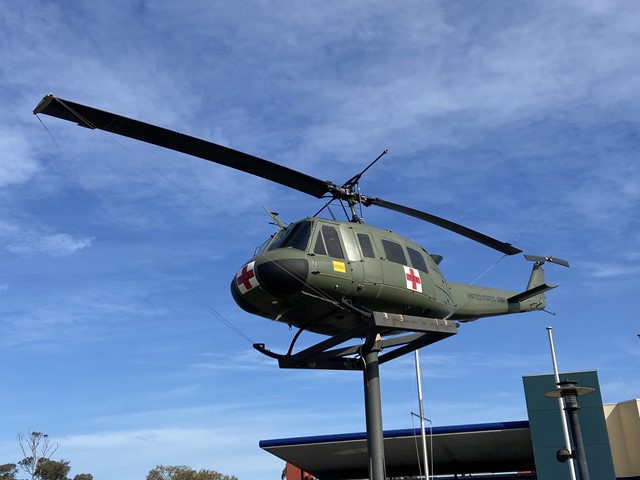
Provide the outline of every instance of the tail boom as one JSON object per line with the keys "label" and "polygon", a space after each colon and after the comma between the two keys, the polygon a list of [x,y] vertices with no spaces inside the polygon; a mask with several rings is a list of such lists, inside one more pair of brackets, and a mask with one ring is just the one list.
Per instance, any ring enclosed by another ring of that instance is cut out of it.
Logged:
{"label": "tail boom", "polygon": [[464,284],[450,283],[450,290],[456,308],[450,319],[465,322],[487,317],[541,310],[545,309],[545,297],[544,292],[555,287],[544,284],[537,286],[520,293],[517,292]]}
{"label": "tail boom", "polygon": [[471,321],[478,318],[541,310],[545,310],[545,293],[557,286],[545,283],[545,275],[542,266],[546,261],[568,267],[568,261],[552,257],[545,257],[526,255],[527,260],[534,262],[530,277],[525,291],[519,293],[505,290],[454,283],[449,283],[451,295],[455,305],[455,309],[450,319],[462,321]]}

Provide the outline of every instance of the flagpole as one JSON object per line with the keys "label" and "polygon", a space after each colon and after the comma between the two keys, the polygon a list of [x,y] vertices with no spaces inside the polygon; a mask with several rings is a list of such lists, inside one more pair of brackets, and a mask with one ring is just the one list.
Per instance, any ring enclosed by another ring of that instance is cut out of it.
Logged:
{"label": "flagpole", "polygon": [[421,428],[422,447],[423,453],[423,459],[425,475],[425,479],[429,480],[429,471],[427,449],[426,439],[425,420],[423,409],[423,403],[422,390],[420,366],[418,350],[416,349],[414,352],[416,371],[419,406],[419,412]]}
{"label": "flagpole", "polygon": [[[559,396],[558,401],[560,412],[561,421],[565,446],[572,451],[569,435],[567,420],[565,413],[565,404],[564,397]],[[560,388],[558,384],[560,383],[559,374],[557,365],[555,352],[552,333],[552,327],[548,325],[547,329],[549,341],[556,388]],[[569,458],[568,460],[570,476],[571,480],[576,480],[575,467],[573,458]]]}

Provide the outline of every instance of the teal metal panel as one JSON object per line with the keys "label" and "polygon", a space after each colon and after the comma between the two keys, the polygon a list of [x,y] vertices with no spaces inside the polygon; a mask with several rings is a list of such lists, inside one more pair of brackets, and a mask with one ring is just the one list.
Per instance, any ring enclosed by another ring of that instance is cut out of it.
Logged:
{"label": "teal metal panel", "polygon": [[[556,458],[556,451],[564,445],[560,413],[557,398],[546,398],[543,393],[556,388],[554,375],[523,376],[523,381],[530,425],[530,429],[538,480],[561,480],[570,478],[568,464],[562,464]],[[578,413],[590,478],[600,480],[615,480],[615,475],[606,426],[597,372],[592,371],[560,373],[560,381],[569,380],[578,381],[578,386],[595,388],[595,392],[578,398],[580,409]]]}

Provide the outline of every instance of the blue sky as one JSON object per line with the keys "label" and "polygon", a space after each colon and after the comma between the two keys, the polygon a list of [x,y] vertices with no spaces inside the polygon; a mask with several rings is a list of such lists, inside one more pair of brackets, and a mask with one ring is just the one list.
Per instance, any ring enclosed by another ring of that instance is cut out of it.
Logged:
{"label": "blue sky", "polygon": [[[31,112],[43,95],[49,93],[208,139],[342,184],[387,147],[390,153],[365,175],[362,192],[452,219],[538,255],[553,255],[570,260],[571,268],[546,266],[548,281],[561,286],[547,295],[550,314],[539,312],[462,324],[458,335],[422,351],[422,374],[428,414],[436,425],[524,419],[526,415],[521,376],[551,371],[546,326],[552,325],[561,370],[598,370],[605,403],[639,397],[640,334],[636,301],[640,286],[640,174],[638,167],[640,3],[607,1],[477,2],[197,1],[35,1],[7,4],[0,11],[0,333],[1,412],[0,463],[18,460],[17,433],[32,428],[49,433],[61,446],[56,455],[72,462],[72,474],[89,471],[98,479],[140,480],[156,464],[185,464],[249,478],[279,478],[283,463],[257,447],[261,439],[364,431],[362,381],[359,373],[282,370],[250,347],[260,341],[273,350],[286,350],[293,333],[284,325],[248,315],[235,305],[228,290],[232,276],[272,231],[263,204],[289,222],[317,212],[318,200],[227,168],[42,116],[42,124]],[[445,256],[441,267],[448,279],[519,290],[525,288],[530,266],[521,256],[503,259],[499,253],[426,224],[386,211],[367,209],[364,220],[415,239],[429,251]],[[412,355],[382,366],[384,428],[410,428],[417,403]],[[244,333],[244,337],[229,329],[218,316]]]}

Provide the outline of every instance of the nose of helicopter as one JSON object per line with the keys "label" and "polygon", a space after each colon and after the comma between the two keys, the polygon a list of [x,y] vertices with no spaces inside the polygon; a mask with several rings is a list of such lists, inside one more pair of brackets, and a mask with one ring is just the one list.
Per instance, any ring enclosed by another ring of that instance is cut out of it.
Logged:
{"label": "nose of helicopter", "polygon": [[266,290],[272,293],[280,295],[289,295],[295,293],[301,289],[305,283],[309,272],[309,265],[307,259],[286,259],[270,261],[258,265],[258,276],[259,280]]}
{"label": "nose of helicopter", "polygon": [[244,297],[248,293],[258,287],[272,295],[290,295],[299,291],[305,283],[309,272],[309,264],[307,260],[302,258],[293,258],[272,260],[272,259],[265,260],[258,257],[243,266],[236,275],[233,283],[234,289]]}

